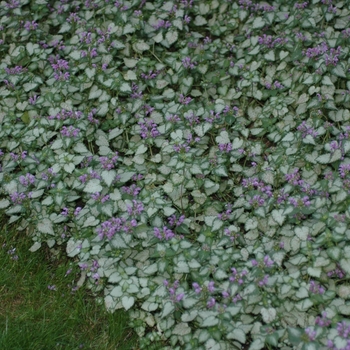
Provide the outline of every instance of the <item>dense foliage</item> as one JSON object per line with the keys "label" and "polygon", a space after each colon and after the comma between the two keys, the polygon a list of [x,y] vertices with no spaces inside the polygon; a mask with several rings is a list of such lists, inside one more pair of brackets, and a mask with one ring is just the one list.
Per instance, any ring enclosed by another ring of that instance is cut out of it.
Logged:
{"label": "dense foliage", "polygon": [[31,251],[36,251],[45,241],[53,250],[62,245],[83,271],[77,285],[104,291],[104,303],[109,310],[128,309],[145,348],[154,339],[165,340],[174,349],[242,349],[247,343],[251,350],[279,346],[289,349],[314,349],[324,346],[330,349],[348,349],[350,345],[350,232],[349,228],[350,142],[349,1],[315,0],[308,2],[275,1],[268,4],[248,0],[230,1],[111,1],[95,0],[78,1],[11,0],[1,2],[0,91],[0,162],[0,210],[22,229],[30,233],[34,241]]}

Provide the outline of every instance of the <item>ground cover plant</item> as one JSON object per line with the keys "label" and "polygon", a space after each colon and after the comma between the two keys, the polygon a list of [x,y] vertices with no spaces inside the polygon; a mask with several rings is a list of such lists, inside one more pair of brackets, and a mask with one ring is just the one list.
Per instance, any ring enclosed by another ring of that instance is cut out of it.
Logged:
{"label": "ground cover plant", "polygon": [[1,16],[1,101],[1,208],[9,223],[29,232],[33,239],[32,252],[37,251],[45,243],[54,251],[62,246],[81,270],[84,286],[97,293],[104,290],[103,302],[110,311],[122,308],[128,311],[143,348],[158,339],[172,349],[257,349],[280,347],[286,349],[346,349],[350,347],[350,265],[349,194],[350,186],[349,37],[350,2],[346,1],[316,0],[308,2],[198,1],[54,1],[2,1]]}
{"label": "ground cover plant", "polygon": [[121,349],[128,350],[137,348],[137,336],[128,326],[128,321],[123,312],[107,313],[103,306],[94,302],[94,297],[88,294],[86,289],[78,289],[77,284],[80,273],[79,269],[66,256],[52,257],[47,247],[44,254],[32,254],[29,249],[31,245],[30,239],[24,239],[22,234],[5,226],[1,228],[0,245],[0,275],[1,285],[0,290],[1,296],[0,319],[0,349],[26,349],[30,350],[45,349]]}

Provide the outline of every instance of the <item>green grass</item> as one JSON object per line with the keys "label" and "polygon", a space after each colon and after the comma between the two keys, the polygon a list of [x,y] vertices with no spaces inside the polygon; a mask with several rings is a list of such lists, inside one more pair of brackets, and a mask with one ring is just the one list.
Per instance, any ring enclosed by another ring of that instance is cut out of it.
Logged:
{"label": "green grass", "polygon": [[[98,305],[92,295],[83,287],[72,293],[72,288],[79,278],[79,268],[75,267],[63,254],[54,260],[46,247],[34,253],[28,251],[33,242],[24,231],[17,232],[14,226],[10,230],[5,226],[0,229],[0,349],[23,350],[45,350],[62,349],[73,350],[77,349],[122,350],[138,349],[136,335],[128,326],[128,319],[124,311],[118,311],[112,314],[106,312],[103,305]],[[56,290],[48,290],[49,285],[56,285]],[[71,268],[72,272],[66,276],[66,271]],[[19,259],[13,259],[17,255]],[[11,252],[13,248],[17,250]]]}

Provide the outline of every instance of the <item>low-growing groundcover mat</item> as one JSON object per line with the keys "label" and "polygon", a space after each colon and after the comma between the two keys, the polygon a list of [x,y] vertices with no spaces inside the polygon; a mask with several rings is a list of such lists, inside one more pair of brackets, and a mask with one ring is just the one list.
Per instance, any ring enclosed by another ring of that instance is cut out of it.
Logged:
{"label": "low-growing groundcover mat", "polygon": [[103,291],[103,301],[110,312],[121,307],[128,311],[142,348],[158,339],[172,349],[259,349],[280,347],[286,349],[347,349],[350,345],[350,232],[349,228],[350,142],[349,1],[314,0],[309,2],[197,1],[28,1],[12,0],[1,3],[1,105],[0,124],[1,172],[1,211],[14,223],[31,234],[33,252],[46,243],[53,251],[61,245],[81,270],[85,286],[96,293]]}

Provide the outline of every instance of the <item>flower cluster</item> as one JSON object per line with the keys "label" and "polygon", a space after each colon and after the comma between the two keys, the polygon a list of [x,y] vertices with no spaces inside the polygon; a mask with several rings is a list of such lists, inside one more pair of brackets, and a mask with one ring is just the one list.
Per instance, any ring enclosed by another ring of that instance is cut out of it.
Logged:
{"label": "flower cluster", "polygon": [[112,156],[106,157],[108,156],[100,157],[99,160],[101,165],[103,169],[109,170],[113,169],[116,165],[118,158],[119,158],[118,153],[119,152],[114,152],[116,153]]}
{"label": "flower cluster", "polygon": [[159,29],[163,29],[162,28],[166,29],[170,28],[172,24],[171,23],[171,22],[163,20],[164,19],[159,19],[157,23],[152,27],[157,30]]}
{"label": "flower cluster", "polygon": [[61,130],[61,135],[65,137],[77,137],[79,135],[80,129],[76,128],[72,127],[74,126],[69,126],[68,128],[65,126],[63,126]]}
{"label": "flower cluster", "polygon": [[294,35],[296,35],[296,38],[302,41],[306,41],[308,40],[307,36],[306,36],[302,33],[300,32],[298,32]]}
{"label": "flower cluster", "polygon": [[220,120],[221,116],[219,112],[215,112],[214,110],[210,110],[209,112],[209,116],[207,116],[203,119],[207,122],[212,124],[215,121]]}
{"label": "flower cluster", "polygon": [[178,115],[175,114],[175,115],[170,114],[172,115],[166,116],[166,120],[170,122],[175,124],[176,123],[182,120],[181,119]]}
{"label": "flower cluster", "polygon": [[89,174],[84,174],[78,177],[80,178],[78,178],[82,183],[86,183],[88,180],[93,179],[101,179],[101,177],[97,171],[91,170],[90,169]]}
{"label": "flower cluster", "polygon": [[232,212],[232,204],[227,204],[226,206],[227,208],[225,212],[221,213],[220,212],[217,216],[219,220],[224,220],[222,221],[228,220],[230,215]]}
{"label": "flower cluster", "polygon": [[275,88],[278,89],[284,89],[284,87],[281,83],[276,80],[274,83]]}
{"label": "flower cluster", "polygon": [[303,54],[309,58],[312,58],[320,56],[326,53],[328,49],[328,44],[327,46],[326,42],[322,42],[321,44],[316,46],[317,47],[309,48],[305,51],[303,51]]}
{"label": "flower cluster", "polygon": [[304,2],[302,3],[295,3],[294,5],[296,9],[304,9],[308,6],[308,2]]}
{"label": "flower cluster", "polygon": [[67,22],[72,23],[72,22],[75,23],[79,23],[81,20],[77,14],[77,13],[72,12],[67,19]]}
{"label": "flower cluster", "polygon": [[145,119],[143,123],[141,120],[138,124],[140,125],[141,131],[140,129],[140,134],[143,139],[156,137],[160,135],[160,133],[157,129],[157,124],[151,119]]}
{"label": "flower cluster", "polygon": [[64,109],[63,108],[60,112],[55,115],[53,115],[46,117],[50,120],[54,120],[55,119],[60,120],[73,119],[77,120],[82,118],[83,114],[83,112],[79,111],[71,111]]}
{"label": "flower cluster", "polygon": [[110,196],[108,195],[102,195],[101,193],[97,192],[92,194],[91,193],[91,198],[96,202],[104,203],[110,199]]}
{"label": "flower cluster", "polygon": [[287,173],[285,176],[285,180],[290,184],[297,185],[301,185],[305,182],[300,178],[299,168],[295,168],[291,173]]}
{"label": "flower cluster", "polygon": [[309,327],[305,329],[305,332],[309,340],[310,341],[314,341],[316,339],[317,331]]}
{"label": "flower cluster", "polygon": [[160,73],[160,71],[156,71],[150,70],[149,72],[145,74],[146,73],[141,73],[140,75],[143,79],[148,80],[155,79]]}
{"label": "flower cluster", "polygon": [[19,7],[20,5],[20,0],[9,0],[9,2],[5,2],[5,6],[9,9],[14,9]]}
{"label": "flower cluster", "polygon": [[174,151],[178,153],[188,153],[190,150],[190,146],[186,143],[181,144],[177,143],[173,146]]}
{"label": "flower cluster", "polygon": [[202,290],[201,286],[196,282],[194,282],[193,284],[192,282],[192,287],[193,287],[196,294],[200,294]]}
{"label": "flower cluster", "polygon": [[84,158],[80,164],[80,166],[81,168],[85,168],[89,166],[89,165],[92,161],[93,160],[93,156],[88,156],[84,157]]}
{"label": "flower cluster", "polygon": [[263,260],[259,265],[259,263],[256,259],[252,260],[252,266],[259,266],[263,268],[269,268],[273,266],[274,265],[274,261],[267,255],[263,258]]}
{"label": "flower cluster", "polygon": [[307,125],[305,121],[303,121],[297,128],[297,130],[301,132],[301,135],[304,139],[307,135],[311,135],[313,137],[317,137],[318,135],[317,131],[311,126]]}
{"label": "flower cluster", "polygon": [[134,184],[133,183],[130,187],[124,186],[121,188],[122,192],[127,193],[125,194],[131,195],[135,197],[138,195],[141,190],[141,188]]}
{"label": "flower cluster", "polygon": [[185,118],[188,122],[190,126],[192,126],[196,124],[199,124],[200,122],[200,120],[198,116],[196,116],[194,112],[190,112],[189,114],[185,114]]}
{"label": "flower cluster", "polygon": [[344,321],[337,323],[337,331],[339,336],[346,339],[350,338],[350,324]]}
{"label": "flower cluster", "polygon": [[272,197],[273,196],[272,189],[270,185],[266,185],[263,181],[261,181],[256,177],[252,178],[244,178],[242,181],[242,185],[243,187],[249,189],[247,190],[251,190],[255,189],[259,191],[263,194],[264,194],[268,197]]}
{"label": "flower cluster", "polygon": [[311,203],[308,196],[303,196],[305,197],[299,198],[290,197],[289,200],[290,204],[291,204],[295,207],[309,207]]}
{"label": "flower cluster", "polygon": [[144,211],[144,207],[142,201],[132,200],[132,205],[127,205],[127,211],[130,217],[131,216],[139,216]]}
{"label": "flower cluster", "polygon": [[96,229],[98,236],[101,240],[105,237],[109,240],[110,240],[118,233],[125,232],[129,233],[132,228],[137,226],[137,223],[135,219],[133,219],[129,221],[128,222],[126,218],[120,217],[121,218],[116,217],[118,218],[112,218],[102,223],[101,226]]}
{"label": "flower cluster", "polygon": [[280,37],[274,38],[270,35],[263,34],[263,35],[261,38],[259,35],[258,39],[258,43],[261,45],[266,47],[267,48],[271,49],[278,45],[283,45],[287,43],[288,42],[288,38],[282,38]]}
{"label": "flower cluster", "polygon": [[339,173],[341,178],[343,179],[349,174],[350,170],[350,164],[345,164],[343,163],[339,165]]}
{"label": "flower cluster", "polygon": [[74,216],[80,215],[79,214],[82,209],[81,207],[76,207],[73,214],[74,214]]}
{"label": "flower cluster", "polygon": [[37,101],[37,99],[41,96],[36,95],[32,96],[31,96],[28,101],[30,103],[28,104],[35,105]]}
{"label": "flower cluster", "polygon": [[139,91],[139,86],[137,84],[133,83],[132,84],[132,88],[131,86],[132,92],[130,96],[131,98],[136,99],[141,99],[143,96],[143,92],[141,91]]}
{"label": "flower cluster", "polygon": [[24,176],[20,176],[19,181],[22,185],[26,187],[30,185],[31,184],[32,186],[35,182],[35,176],[29,173],[28,173]]}
{"label": "flower cluster", "polygon": [[69,209],[66,207],[65,206],[62,210],[61,215],[66,216],[70,215],[69,214]]}
{"label": "flower cluster", "polygon": [[52,168],[48,168],[46,172],[41,173],[41,178],[45,181],[51,180],[51,179],[57,175],[53,170]]}
{"label": "flower cluster", "polygon": [[329,48],[325,41],[321,43],[321,44],[316,46],[316,47],[306,49],[308,50],[303,51],[303,53],[306,57],[311,58],[317,59],[323,55],[323,57],[325,61],[326,66],[331,65],[336,66],[339,61],[339,56],[341,53],[342,48],[339,45],[336,49],[334,48]]}
{"label": "flower cluster", "polygon": [[176,236],[175,235],[174,232],[167,227],[165,226],[163,226],[163,229],[160,229],[156,227],[154,229],[154,236],[161,240],[169,240]]}
{"label": "flower cluster", "polygon": [[232,242],[236,241],[240,236],[241,235],[237,232],[229,229],[230,228],[225,228],[224,231],[224,235],[229,237],[231,241]]}
{"label": "flower cluster", "polygon": [[218,145],[220,152],[230,153],[228,152],[232,151],[233,147],[232,149],[232,144],[230,143],[224,143],[226,144],[219,143]]}
{"label": "flower cluster", "polygon": [[269,281],[269,277],[271,277],[267,274],[265,275],[261,278],[262,279],[257,280],[257,285],[260,287],[266,286],[267,285]]}
{"label": "flower cluster", "polygon": [[70,75],[68,71],[69,69],[69,64],[67,60],[61,59],[59,55],[55,56],[52,56],[48,59],[50,63],[52,68],[54,69],[54,76],[55,80],[60,81],[66,81],[69,79]]}
{"label": "flower cluster", "polygon": [[22,204],[23,202],[27,197],[28,196],[24,193],[21,193],[15,192],[11,194],[10,193],[10,198],[13,204]]}
{"label": "flower cluster", "polygon": [[194,0],[181,0],[181,4],[186,8],[192,8]]}
{"label": "flower cluster", "polygon": [[180,94],[179,99],[179,103],[184,104],[182,105],[187,105],[191,103],[193,100],[192,98],[188,96],[189,97],[187,97],[182,94]]}
{"label": "flower cluster", "polygon": [[187,69],[194,69],[197,63],[198,62],[192,61],[192,59],[191,58],[187,56],[188,57],[183,58],[182,61],[183,66]]}
{"label": "flower cluster", "polygon": [[339,45],[336,49],[332,48],[330,48],[328,53],[325,53],[324,58],[326,66],[330,65],[335,66],[338,64],[339,60],[339,56],[341,53],[342,48]]}
{"label": "flower cluster", "polygon": [[23,160],[26,159],[28,151],[27,153],[27,151],[23,151],[23,152],[20,153],[22,154],[16,154],[12,152],[9,153],[11,154],[9,154],[12,160],[17,161],[21,159]]}
{"label": "flower cluster", "polygon": [[345,277],[346,275],[344,271],[339,267],[341,266],[337,266],[337,268],[331,271],[327,272],[327,276],[331,278],[334,277],[341,279]]}
{"label": "flower cluster", "polygon": [[140,181],[145,177],[141,174],[134,174],[131,179],[133,180],[131,181]]}
{"label": "flower cluster", "polygon": [[91,58],[97,57],[98,56],[97,49],[95,48],[89,48],[88,51],[83,50],[82,52],[81,50],[81,57],[84,57],[89,56]]}
{"label": "flower cluster", "polygon": [[87,117],[88,121],[92,124],[98,125],[100,123],[98,119],[94,118],[95,113],[96,115],[97,109],[95,108],[93,109],[89,112]]}
{"label": "flower cluster", "polygon": [[24,27],[27,31],[36,30],[38,27],[38,23],[34,22],[36,21],[29,22],[31,21],[26,21],[24,25]]}
{"label": "flower cluster", "polygon": [[185,218],[185,217],[186,216],[182,215],[177,218],[178,217],[174,214],[169,217],[168,216],[168,221],[171,226],[179,226],[184,222]]}
{"label": "flower cluster", "polygon": [[170,296],[170,298],[173,303],[180,302],[185,297],[185,293],[181,292],[182,293],[177,293],[177,289],[178,289],[180,284],[178,280],[177,280],[172,284],[170,284],[168,280],[164,280],[163,284],[167,289]]}
{"label": "flower cluster", "polygon": [[27,72],[28,69],[21,66],[17,66],[12,68],[7,68],[6,66],[5,71],[5,72],[10,75],[14,75],[21,74]]}
{"label": "flower cluster", "polygon": [[265,202],[265,199],[260,195],[255,195],[249,200],[249,204],[253,207],[255,208],[263,206]]}
{"label": "flower cluster", "polygon": [[331,324],[331,320],[327,318],[327,312],[325,311],[323,311],[321,315],[322,316],[317,316],[315,320],[315,324],[321,327],[327,327]]}
{"label": "flower cluster", "polygon": [[338,13],[337,12],[337,7],[332,5],[330,5],[327,9],[328,12],[334,14]]}
{"label": "flower cluster", "polygon": [[325,288],[319,284],[312,280],[311,279],[310,284],[309,291],[314,294],[324,294],[325,292]]}
{"label": "flower cluster", "polygon": [[349,38],[350,36],[350,28],[348,28],[344,29],[341,33],[343,37],[344,38]]}
{"label": "flower cluster", "polygon": [[237,283],[238,285],[242,285],[244,282],[244,280],[248,274],[249,273],[245,270],[244,270],[239,273],[236,268],[231,268],[232,274],[229,278],[229,281],[232,283]]}

